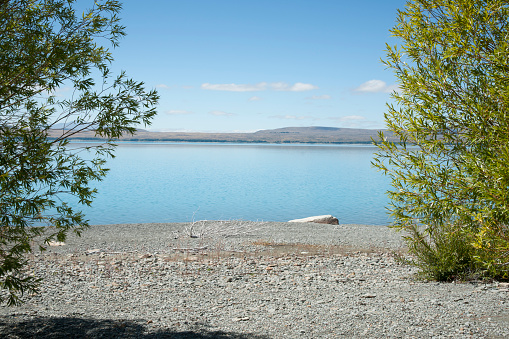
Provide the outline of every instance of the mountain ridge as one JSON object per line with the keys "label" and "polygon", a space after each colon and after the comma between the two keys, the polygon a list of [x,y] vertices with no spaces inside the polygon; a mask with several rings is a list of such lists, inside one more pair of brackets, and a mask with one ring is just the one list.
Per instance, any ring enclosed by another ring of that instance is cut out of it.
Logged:
{"label": "mountain ridge", "polygon": [[[242,143],[314,143],[337,144],[353,143],[368,144],[372,143],[372,139],[379,140],[378,132],[383,131],[389,140],[394,139],[392,133],[386,130],[369,129],[344,128],[321,126],[310,126],[308,127],[287,127],[274,129],[262,130],[250,133],[211,133],[189,132],[152,132],[144,130],[137,130],[136,135],[122,137],[117,141],[180,142],[219,142]],[[94,131],[85,131],[72,136],[69,140],[99,141],[104,139],[95,137]],[[56,129],[50,131],[49,137],[59,137],[66,130]]]}

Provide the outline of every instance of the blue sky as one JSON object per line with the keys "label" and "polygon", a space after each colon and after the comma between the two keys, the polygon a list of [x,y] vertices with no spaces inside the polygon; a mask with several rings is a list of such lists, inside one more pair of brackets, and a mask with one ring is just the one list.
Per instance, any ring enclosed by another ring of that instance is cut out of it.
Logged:
{"label": "blue sky", "polygon": [[379,61],[385,54],[385,42],[393,45],[398,42],[390,36],[389,29],[394,25],[397,9],[404,7],[405,0],[370,0],[360,1],[326,0],[305,1],[271,0],[244,1],[240,0],[146,0],[142,1],[125,1],[121,17],[127,33],[114,53],[114,69],[126,71],[129,76],[138,81],[144,81],[148,88],[157,88],[161,98],[157,116],[149,129],[157,131],[242,132],[293,126],[320,126],[366,128],[384,128],[383,115],[392,90],[396,87],[394,75]]}

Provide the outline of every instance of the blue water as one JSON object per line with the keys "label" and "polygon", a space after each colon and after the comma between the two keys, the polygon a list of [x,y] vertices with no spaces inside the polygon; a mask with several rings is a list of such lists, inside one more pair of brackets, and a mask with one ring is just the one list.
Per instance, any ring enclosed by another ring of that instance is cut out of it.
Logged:
{"label": "blue water", "polygon": [[241,219],[246,220],[282,221],[316,215],[331,214],[337,217],[341,223],[357,223],[379,225],[388,224],[389,220],[385,209],[388,202],[385,192],[389,187],[389,180],[370,165],[375,148],[371,146],[319,145],[277,145],[180,143],[152,144],[129,143],[119,145],[115,153],[116,157],[108,162],[110,171],[105,180],[95,185],[99,191],[91,207],[83,209],[91,224],[162,222],[185,222],[195,220]]}

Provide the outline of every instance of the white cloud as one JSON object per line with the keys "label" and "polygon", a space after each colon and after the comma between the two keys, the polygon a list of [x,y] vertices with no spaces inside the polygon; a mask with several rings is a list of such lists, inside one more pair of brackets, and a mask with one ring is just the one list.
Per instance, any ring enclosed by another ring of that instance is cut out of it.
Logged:
{"label": "white cloud", "polygon": [[70,91],[72,89],[69,87],[58,87],[60,88],[55,88],[54,93],[61,93]]}
{"label": "white cloud", "polygon": [[338,117],[329,117],[328,119],[334,121],[342,127],[349,128],[384,128],[384,124],[376,121],[367,120],[364,116],[354,115]]}
{"label": "white cloud", "polygon": [[184,115],[193,114],[193,112],[184,110],[168,110],[170,111],[166,111],[165,114],[170,115]]}
{"label": "white cloud", "polygon": [[157,87],[156,88],[170,89],[170,87],[168,85],[164,84],[159,84],[155,86]]}
{"label": "white cloud", "polygon": [[318,96],[312,96],[307,98],[307,99],[318,100],[327,100],[331,99],[331,96],[327,95],[320,95]]}
{"label": "white cloud", "polygon": [[298,82],[292,85],[282,82],[269,83],[265,82],[261,82],[256,84],[217,84],[203,83],[201,86],[202,89],[209,90],[227,91],[240,92],[263,91],[269,89],[277,91],[289,91],[296,92],[307,91],[317,89],[319,88],[315,85]]}
{"label": "white cloud", "polygon": [[217,84],[203,83],[201,86],[202,89],[209,90],[225,91],[242,92],[258,91],[262,91],[266,89],[267,83],[263,82],[256,84],[248,84]]}
{"label": "white cloud", "polygon": [[232,116],[237,115],[233,113],[229,113],[222,111],[214,110],[216,111],[212,111],[208,113],[215,116]]}
{"label": "white cloud", "polygon": [[362,116],[355,115],[351,115],[351,116],[338,117],[337,120],[342,122],[347,121],[359,121],[366,120],[366,118]]}
{"label": "white cloud", "polygon": [[292,85],[282,82],[278,82],[276,83],[271,83],[270,86],[273,89],[277,91],[291,91],[296,92],[307,91],[311,90],[318,89],[318,87],[311,84],[307,84],[299,82],[296,83]]}
{"label": "white cloud", "polygon": [[143,129],[145,129],[152,132],[176,132],[185,133],[192,132],[196,132],[195,130],[183,128],[163,128],[151,127],[147,127]]}
{"label": "white cloud", "polygon": [[395,84],[387,86],[386,91],[388,93],[392,93],[393,91],[398,92],[400,91],[400,89],[399,85]]}
{"label": "white cloud", "polygon": [[62,97],[66,95],[64,94],[68,92],[72,89],[69,87],[60,87],[55,89],[51,92],[45,92],[56,97]]}
{"label": "white cloud", "polygon": [[398,85],[387,85],[387,83],[381,80],[369,80],[353,90],[356,92],[379,93],[381,92],[384,93],[390,93],[393,91],[398,89]]}
{"label": "white cloud", "polygon": [[37,91],[41,91],[41,94],[45,95],[49,95],[57,97],[62,97],[65,93],[70,91],[72,89],[71,88],[66,86],[64,87],[58,87],[50,91],[47,88],[39,86],[35,86],[34,89]]}
{"label": "white cloud", "polygon": [[249,97],[248,101],[258,101],[262,100],[261,98],[257,96],[254,96],[250,98]]}

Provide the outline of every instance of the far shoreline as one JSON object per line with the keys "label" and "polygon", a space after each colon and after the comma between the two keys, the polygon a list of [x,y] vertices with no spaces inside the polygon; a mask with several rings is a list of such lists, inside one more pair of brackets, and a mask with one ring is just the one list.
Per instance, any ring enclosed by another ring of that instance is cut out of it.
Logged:
{"label": "far shoreline", "polygon": [[[119,142],[123,141],[142,142],[195,142],[218,143],[240,143],[279,144],[292,144],[296,143],[311,144],[373,144],[375,140],[380,140],[381,131],[389,141],[399,142],[390,131],[382,129],[366,129],[344,128],[312,126],[310,127],[289,127],[265,130],[259,130],[255,132],[158,132],[139,129],[132,135],[125,135],[115,141]],[[73,135],[70,129],[65,129],[66,125],[61,128],[56,128],[48,130],[48,138],[62,138],[67,136],[68,140],[78,140],[92,142],[102,142],[107,141],[103,138],[97,137],[94,130],[82,131]]]}
{"label": "far shoreline", "polygon": [[[343,145],[376,147],[375,143],[366,141],[362,142],[347,142],[349,141],[341,142],[322,142],[324,141],[316,142],[305,142],[293,141],[283,142],[247,141],[209,140],[205,139],[201,140],[152,139],[133,139],[125,140],[113,140],[113,144],[188,144],[231,145],[293,145],[314,146],[312,145],[321,146],[334,146]],[[107,139],[91,138],[69,138],[69,143],[94,143],[101,144],[107,142]],[[48,140],[56,140],[56,138],[48,138]]]}

